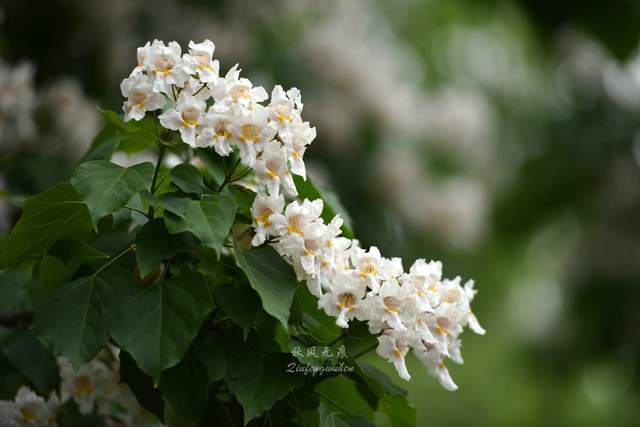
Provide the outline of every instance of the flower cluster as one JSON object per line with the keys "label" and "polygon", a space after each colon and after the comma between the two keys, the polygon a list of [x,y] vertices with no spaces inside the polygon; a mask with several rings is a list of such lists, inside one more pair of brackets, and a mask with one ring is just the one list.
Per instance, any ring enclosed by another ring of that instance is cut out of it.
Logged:
{"label": "flower cluster", "polygon": [[14,401],[0,401],[0,425],[10,427],[53,427],[58,425],[56,421],[60,406],[73,399],[81,414],[97,414],[105,416],[106,426],[145,426],[149,420],[144,411],[127,385],[119,381],[119,349],[111,346],[99,355],[100,356],[81,368],[76,372],[68,359],[59,356],[58,363],[60,379],[60,387],[59,394],[53,391],[47,401],[26,387],[20,387]]}
{"label": "flower cluster", "polygon": [[182,55],[180,46],[174,41],[167,45],[157,40],[138,49],[138,64],[120,88],[127,99],[124,104],[125,120],[141,120],[147,111],[163,109],[157,119],[164,128],[180,132],[181,140],[193,147],[212,147],[220,156],[229,156],[236,146],[242,162],[253,169],[258,183],[255,200],[251,208],[254,229],[253,246],[270,243],[293,268],[299,280],[304,280],[312,294],[318,297],[318,308],[335,317],[337,325],[346,329],[352,319],[367,322],[371,333],[379,335],[377,353],[390,361],[404,380],[411,379],[405,365],[405,356],[411,348],[429,371],[448,389],[456,388],[443,362],[445,357],[462,364],[459,336],[466,324],[477,333],[485,333],[469,308],[475,293],[472,280],[462,286],[459,277],[453,280],[443,279],[441,262],[417,260],[406,273],[400,258],[383,258],[376,246],[364,251],[357,241],[341,237],[343,221],[339,215],[326,224],[322,218],[323,200],[286,200],[298,196],[291,174],[307,177],[303,157],[307,146],[316,138],[315,129],[301,119],[302,105],[300,92],[294,88],[285,92],[281,86],[275,86],[268,105],[261,104],[268,99],[267,91],[241,76],[236,64],[223,77],[219,76],[219,62],[213,58],[214,44],[209,40],[199,43],[189,42],[189,52]]}
{"label": "flower cluster", "polygon": [[163,110],[158,119],[164,128],[180,132],[181,139],[192,147],[211,147],[221,156],[230,156],[234,146],[238,148],[243,164],[254,167],[257,175],[262,178],[270,194],[277,195],[281,189],[290,196],[296,196],[296,192],[291,173],[305,176],[305,168],[302,159],[306,147],[316,137],[315,130],[300,118],[302,107],[299,90],[293,89],[285,92],[281,86],[274,87],[269,105],[261,104],[269,98],[265,89],[240,76],[238,64],[231,68],[223,78],[219,74],[220,66],[218,60],[213,59],[215,44],[209,40],[198,43],[190,42],[188,53],[181,54],[181,48],[175,41],[166,45],[161,41],[155,40],[138,49],[138,64],[129,76],[121,84],[121,92],[127,99],[124,104],[125,121],[142,119],[147,111]]}
{"label": "flower cluster", "polygon": [[256,233],[253,244],[261,244],[267,236],[273,240],[272,246],[293,266],[299,280],[305,280],[310,292],[318,297],[318,305],[326,314],[336,317],[337,326],[347,328],[352,319],[367,322],[371,333],[379,335],[377,353],[393,364],[402,379],[411,379],[404,361],[410,348],[432,375],[436,376],[444,387],[450,390],[457,389],[443,361],[446,356],[457,363],[462,363],[459,335],[467,325],[479,335],[485,332],[469,308],[475,294],[472,280],[462,286],[459,276],[452,280],[442,278],[442,264],[437,261],[418,260],[405,272],[400,258],[384,258],[375,246],[366,250],[361,248],[358,241],[341,237],[342,220],[338,215],[326,225],[320,216],[323,209],[323,200],[292,202],[284,209],[284,198],[258,194],[252,208]]}

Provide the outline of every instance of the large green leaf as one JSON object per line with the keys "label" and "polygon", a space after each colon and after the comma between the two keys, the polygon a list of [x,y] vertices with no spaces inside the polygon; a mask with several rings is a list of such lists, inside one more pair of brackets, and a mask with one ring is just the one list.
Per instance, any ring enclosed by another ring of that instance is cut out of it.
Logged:
{"label": "large green leaf", "polygon": [[149,189],[154,171],[154,166],[148,162],[125,168],[104,160],[96,160],[80,164],[74,172],[71,181],[88,205],[95,225],[101,217],[115,212],[124,207],[134,194]]}
{"label": "large green leaf", "polygon": [[198,243],[191,233],[169,234],[164,223],[160,218],[146,223],[136,235],[136,256],[141,276],[143,277],[154,271],[163,260],[173,256],[179,252],[188,250],[196,247]]}
{"label": "large green leaf", "polygon": [[255,323],[258,315],[261,309],[260,299],[254,290],[248,284],[235,281],[231,283],[218,283],[214,288],[214,292],[216,300],[224,312],[233,322],[242,327],[243,331],[243,338],[246,339],[251,328]]}
{"label": "large green leaf", "polygon": [[101,278],[94,276],[80,278],[57,289],[50,299],[36,311],[33,329],[42,341],[46,345],[57,355],[61,355],[70,359],[73,365],[77,369],[93,359],[108,340],[108,335],[103,323],[102,308],[108,294],[108,288],[106,284]]}
{"label": "large green leaf", "polygon": [[163,372],[160,384],[160,390],[176,412],[182,414],[183,418],[197,420],[207,403],[209,386],[212,382],[224,378],[226,371],[226,360],[224,354],[216,344],[212,336],[203,334],[194,340],[185,356],[179,364]]}
{"label": "large green leaf", "polygon": [[2,352],[11,362],[33,385],[38,393],[42,395],[47,395],[51,389],[55,386],[59,378],[58,367],[55,358],[29,330],[17,330],[2,342]]}
{"label": "large green leaf", "polygon": [[146,374],[136,365],[135,361],[131,355],[125,351],[121,351],[119,356],[120,362],[120,375],[121,379],[132,391],[140,405],[148,411],[155,415],[162,421],[164,411],[164,402],[159,389],[155,387],[153,379]]}
{"label": "large green leaf", "polygon": [[320,417],[319,415],[319,427],[376,427],[373,423],[365,417],[357,415],[340,414],[332,411],[328,405],[321,401],[319,408]]}
{"label": "large green leaf", "polygon": [[82,201],[78,193],[70,183],[60,183],[46,190],[42,193],[26,200],[22,216],[12,231],[0,257],[0,267],[15,266],[27,256],[36,256],[45,252],[57,239],[66,238],[85,239],[91,231],[91,220],[87,207]]}
{"label": "large green leaf", "polygon": [[200,240],[203,245],[213,248],[219,256],[225,239],[232,227],[235,217],[237,207],[234,199],[226,195],[218,194],[199,201],[194,200],[190,201],[185,216],[185,222],[186,228],[190,231]]}
{"label": "large green leaf", "polygon": [[351,217],[346,209],[342,205],[338,198],[333,192],[314,185],[310,178],[304,180],[295,174],[294,179],[299,198],[313,200],[318,199],[322,199],[324,203],[324,208],[321,216],[327,224],[338,214],[341,216],[344,222],[342,229],[344,237],[353,238],[353,227]]}
{"label": "large green leaf", "polygon": [[387,395],[378,400],[378,408],[374,415],[374,418],[377,425],[387,425],[396,427],[412,427],[416,425],[416,411],[414,407],[410,405],[405,397],[397,395]]}
{"label": "large green leaf", "polygon": [[229,388],[243,407],[245,425],[251,420],[258,417],[273,406],[276,402],[284,397],[294,388],[304,383],[304,377],[287,372],[288,364],[292,362],[290,355],[283,353],[273,353],[269,354],[259,353],[246,353],[240,355],[229,362],[226,378],[226,382]]}
{"label": "large green leaf", "polygon": [[192,193],[199,194],[205,192],[207,189],[203,182],[203,176],[199,169],[188,163],[184,163],[176,166],[171,170],[170,175],[171,179],[176,186],[186,193]]}
{"label": "large green leaf", "polygon": [[167,193],[156,196],[151,195],[147,190],[140,193],[141,198],[147,203],[155,208],[161,208],[183,218],[187,209],[190,199],[188,196],[178,192],[174,193]]}
{"label": "large green leaf", "polygon": [[263,307],[267,313],[279,320],[287,331],[291,305],[297,286],[297,280],[291,267],[270,247],[266,247],[245,251],[235,248],[234,253],[236,263],[243,271],[247,277],[251,286],[256,290],[261,299]]}
{"label": "large green leaf", "polygon": [[106,278],[112,288],[107,312],[105,316],[110,333],[123,349],[131,353],[140,368],[158,382],[162,371],[177,364],[183,357],[205,318],[212,308],[212,297],[204,276],[195,272],[184,272],[164,282],[159,282],[149,285],[140,285],[133,280],[130,272],[114,272]]}
{"label": "large green leaf", "polygon": [[339,375],[333,377],[327,378],[323,380],[315,386],[314,391],[337,408],[350,414],[359,415],[369,418],[373,418],[375,406],[375,401],[370,403],[362,396],[358,389],[358,385],[345,376]]}

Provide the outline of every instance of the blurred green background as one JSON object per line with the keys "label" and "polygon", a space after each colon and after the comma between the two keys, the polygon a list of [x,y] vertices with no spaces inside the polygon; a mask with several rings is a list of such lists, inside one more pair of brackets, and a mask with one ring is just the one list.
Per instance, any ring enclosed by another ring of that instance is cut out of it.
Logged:
{"label": "blurred green background", "polygon": [[[456,0],[208,1],[48,0],[35,3],[18,0],[0,0],[0,184],[0,230],[5,233],[19,214],[13,203],[67,176],[101,126],[96,105],[119,110],[122,101],[118,85],[135,63],[135,48],[154,38],[179,41],[213,39],[224,72],[238,61],[248,77],[267,88],[277,83],[302,89],[306,118],[318,128],[318,137],[307,154],[312,177],[335,190],[350,212],[362,245],[378,245],[386,256],[403,256],[406,268],[419,256],[443,260],[446,275],[475,279],[479,292],[473,308],[488,333],[483,337],[464,334],[464,366],[448,366],[461,389],[447,393],[413,358],[408,365],[414,380],[406,384],[421,426],[640,425],[640,59],[639,42],[640,3],[630,0],[545,2],[541,0],[502,1]],[[27,109],[11,103],[7,73],[23,64],[24,92],[18,98],[30,102]],[[370,354],[369,360],[393,375],[392,367]]]}

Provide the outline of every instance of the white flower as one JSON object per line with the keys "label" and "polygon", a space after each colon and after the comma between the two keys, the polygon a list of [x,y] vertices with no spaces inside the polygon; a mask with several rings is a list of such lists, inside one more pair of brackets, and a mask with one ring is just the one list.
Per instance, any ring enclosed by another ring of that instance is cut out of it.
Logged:
{"label": "white flower", "polygon": [[16,394],[15,402],[15,406],[20,415],[21,426],[43,427],[51,425],[55,425],[55,411],[57,408],[53,399],[51,408],[44,399],[36,394],[27,387],[21,387]]}
{"label": "white flower", "polygon": [[153,84],[147,76],[141,73],[137,73],[132,75],[121,82],[120,88],[123,96],[127,98],[123,106],[124,116],[124,121],[126,122],[132,119],[137,120],[144,118],[146,112],[161,109],[165,104],[165,99],[163,95],[153,91]]}
{"label": "white flower", "polygon": [[436,377],[442,386],[449,391],[455,391],[458,387],[453,381],[448,370],[444,364],[444,356],[439,353],[434,347],[426,347],[422,349],[416,349],[414,353],[415,353],[417,357],[427,369],[432,376]]}
{"label": "white flower", "polygon": [[0,401],[0,427],[21,427],[21,415],[15,405],[13,401]]}
{"label": "white flower", "polygon": [[400,377],[408,382],[411,378],[405,364],[405,357],[409,350],[406,340],[402,335],[394,331],[385,331],[385,333],[378,337],[378,345],[376,349],[377,354],[386,359],[393,364]]}
{"label": "white flower", "polygon": [[366,283],[369,288],[376,291],[380,288],[380,280],[383,276],[382,265],[382,257],[377,247],[373,246],[367,251],[354,244],[351,253],[351,261],[355,269],[354,273],[362,280]]}
{"label": "white flower", "polygon": [[406,308],[406,301],[408,298],[408,289],[399,285],[397,281],[393,280],[388,280],[383,283],[377,294],[372,292],[367,297],[365,301],[366,307],[366,314],[368,318],[376,319],[378,321],[397,331],[402,332],[408,330],[402,321],[401,316]]}
{"label": "white flower", "polygon": [[168,129],[175,130],[179,130],[183,141],[192,147],[196,147],[196,130],[201,127],[206,105],[206,103],[201,99],[194,97],[182,92],[179,96],[175,106],[159,116],[159,120],[162,126]]}
{"label": "white flower", "polygon": [[269,113],[269,118],[275,125],[279,132],[288,132],[291,124],[301,120],[300,114],[302,110],[302,106],[300,91],[296,88],[292,88],[286,93],[281,85],[276,85],[272,91],[270,104],[267,108]]}
{"label": "white flower", "polygon": [[281,186],[286,194],[293,197],[297,195],[297,191],[291,175],[288,169],[287,164],[286,156],[280,144],[276,141],[272,141],[267,143],[260,157],[255,163],[255,169],[256,175],[266,187],[269,194],[278,196]]}
{"label": "white flower", "polygon": [[213,54],[215,50],[215,46],[213,42],[207,39],[201,43],[189,42],[189,53],[184,55],[185,65],[191,74],[198,74],[198,78],[201,82],[214,84],[217,83],[219,76],[219,63],[217,60],[213,60]]}
{"label": "white flower", "polygon": [[148,57],[151,45],[149,41],[143,46],[137,48],[137,65],[132,71],[130,75],[131,76],[141,73],[146,69],[146,61]]}
{"label": "white flower", "polygon": [[165,46],[163,41],[154,40],[145,59],[145,67],[147,72],[153,79],[153,90],[159,92],[165,93],[169,96],[173,96],[172,84],[181,89],[189,78],[189,74],[186,70],[182,62],[180,45],[174,41]]}
{"label": "white flower", "polygon": [[[237,63],[226,74],[223,82],[219,86],[219,92],[216,96],[216,101],[220,100],[230,107],[240,107],[240,109],[248,108],[251,105],[265,101],[268,97],[266,90],[262,86],[254,87],[251,81],[245,78],[240,78],[240,71]],[[219,98],[224,97],[224,99]]]}
{"label": "white flower", "polygon": [[202,122],[202,128],[199,134],[196,138],[196,146],[201,147],[206,147],[213,146],[217,154],[224,157],[228,156],[232,152],[232,148],[230,144],[232,137],[231,125],[232,119],[229,114],[215,111],[215,109],[211,108],[204,116]]}
{"label": "white flower", "polygon": [[306,168],[303,159],[304,154],[308,145],[316,138],[316,129],[310,126],[308,122],[297,122],[291,126],[290,131],[283,136],[284,143],[288,161],[290,162],[290,167],[291,173],[301,176],[306,179]]}
{"label": "white flower", "polygon": [[319,199],[312,201],[305,199],[302,203],[295,201],[291,202],[286,208],[284,213],[286,221],[284,227],[280,231],[281,234],[289,234],[294,233],[302,236],[309,224],[319,219],[324,207],[323,201]]}
{"label": "white flower", "polygon": [[322,308],[327,315],[338,317],[335,324],[343,328],[348,328],[348,321],[355,318],[361,308],[362,301],[365,291],[365,287],[361,285],[358,281],[350,280],[343,280],[334,284],[333,288],[318,299],[318,308]]}
{"label": "white flower", "polygon": [[257,246],[263,243],[268,235],[273,234],[278,227],[282,227],[283,223],[286,221],[282,213],[284,206],[284,199],[282,195],[274,197],[258,194],[255,199],[251,208],[251,212],[253,220],[254,229],[256,233],[252,241],[253,246]]}
{"label": "white flower", "polygon": [[[251,167],[255,164],[257,154],[262,151],[263,147],[275,137],[275,130],[267,125],[267,114],[265,108],[255,103],[252,107],[242,112],[236,119],[232,127],[232,132],[239,149],[243,163]],[[280,146],[276,143],[279,152],[281,152]]]}

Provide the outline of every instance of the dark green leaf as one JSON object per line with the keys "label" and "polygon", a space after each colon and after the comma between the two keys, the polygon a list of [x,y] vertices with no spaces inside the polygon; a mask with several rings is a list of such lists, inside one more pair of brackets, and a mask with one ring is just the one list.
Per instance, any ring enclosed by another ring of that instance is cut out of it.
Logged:
{"label": "dark green leaf", "polygon": [[376,427],[371,421],[364,417],[357,415],[353,415],[341,414],[333,412],[325,402],[321,402],[319,407],[320,417],[320,421],[319,426],[322,427]]}
{"label": "dark green leaf", "polygon": [[328,378],[319,383],[314,389],[317,393],[341,411],[345,411],[349,414],[354,414],[363,416],[367,418],[373,418],[374,409],[361,395],[356,384],[347,377],[341,375]]}
{"label": "dark green leaf", "polygon": [[365,362],[358,362],[358,364],[362,370],[361,376],[366,376],[368,381],[377,381],[381,386],[385,394],[389,394],[401,396],[406,397],[408,391],[395,384],[386,374],[370,364]]}
{"label": "dark green leaf", "polygon": [[226,372],[226,360],[224,355],[215,343],[211,335],[200,335],[191,345],[184,358],[175,366],[166,370],[161,376],[160,389],[175,411],[183,416],[183,418],[197,420],[200,414],[207,403],[209,386],[212,382],[223,378]]}
{"label": "dark green leaf", "polygon": [[31,280],[31,273],[30,269],[18,269],[12,270],[0,271],[0,295],[3,295],[0,299],[0,314],[4,315],[8,315],[31,309],[30,299],[27,291],[28,285]]}
{"label": "dark green leaf", "polygon": [[79,195],[72,185],[68,183],[60,183],[50,188],[38,195],[27,199],[22,216],[13,229],[0,259],[0,266],[6,267],[16,265],[26,256],[36,256],[42,254],[57,240],[63,238],[73,238],[82,240],[88,236],[91,230],[91,219],[87,207],[81,200]]}
{"label": "dark green leaf", "polygon": [[68,357],[77,370],[92,359],[107,342],[108,336],[103,324],[102,311],[103,305],[109,291],[105,282],[99,277],[91,276],[78,279],[59,288],[45,304],[36,312],[33,329],[43,342],[47,346],[57,355]]}
{"label": "dark green leaf", "polygon": [[261,305],[259,297],[253,289],[245,283],[236,282],[230,283],[219,283],[214,288],[216,300],[222,309],[230,318],[233,322],[242,327],[245,341],[250,329],[255,323],[257,316],[261,309]]}
{"label": "dark green leaf", "polygon": [[279,400],[288,394],[294,388],[304,384],[304,378],[300,375],[293,374],[287,372],[288,364],[293,361],[288,354],[280,353],[265,354],[261,353],[244,353],[229,362],[226,378],[227,385],[243,407],[245,424],[267,411]]}
{"label": "dark green leaf", "polygon": [[378,400],[378,407],[374,418],[377,425],[385,425],[403,427],[412,427],[416,425],[416,411],[414,407],[410,405],[405,397],[397,395],[387,395]]}
{"label": "dark green leaf", "polygon": [[155,167],[149,162],[143,163],[127,168],[122,167],[104,160],[96,160],[80,164],[74,172],[71,181],[88,205],[95,225],[101,217],[115,212],[124,207],[133,195],[143,190],[149,189]]}
{"label": "dark green leaf", "polygon": [[2,351],[15,367],[19,369],[23,376],[27,378],[33,385],[38,393],[42,395],[47,395],[51,389],[55,386],[58,380],[58,366],[55,358],[29,330],[21,330],[6,338],[2,344]]}
{"label": "dark green leaf", "polygon": [[34,303],[37,307],[50,298],[51,295],[61,286],[70,281],[71,277],[64,262],[60,259],[54,256],[48,255],[44,255],[40,263],[39,270],[39,279],[30,290],[34,298]]}
{"label": "dark green leaf", "polygon": [[202,174],[198,168],[188,163],[184,163],[176,166],[171,170],[170,175],[171,179],[176,186],[186,193],[191,193],[200,194],[206,191],[208,189],[204,186]]}
{"label": "dark green leaf", "polygon": [[280,321],[286,330],[288,330],[288,321],[292,302],[297,286],[297,280],[291,267],[270,247],[266,247],[245,251],[234,249],[235,262],[243,271],[249,280],[250,285],[256,290],[260,297],[265,311]]}
{"label": "dark green leaf", "polygon": [[108,124],[98,133],[92,142],[89,150],[82,159],[83,162],[94,160],[110,160],[116,147],[116,129]]}
{"label": "dark green leaf", "polygon": [[101,251],[89,244],[81,241],[68,239],[62,239],[55,243],[50,250],[49,253],[63,260],[67,265],[68,274],[72,275],[83,265],[87,265],[95,270],[109,260],[109,255]]}
{"label": "dark green leaf", "polygon": [[121,380],[128,385],[135,396],[138,402],[142,407],[162,420],[164,409],[164,404],[160,390],[154,386],[153,380],[136,365],[135,361],[131,355],[125,351],[121,351],[119,356],[120,360],[120,372]]}
{"label": "dark green leaf", "polygon": [[219,256],[226,237],[231,229],[235,218],[236,210],[236,204],[234,199],[226,195],[218,194],[199,201],[191,200],[186,213],[185,222],[187,229],[193,233],[201,242],[205,246],[213,248]]}
{"label": "dark green leaf", "polygon": [[111,287],[111,294],[106,315],[106,321],[110,332],[122,348],[132,354],[140,368],[157,382],[163,370],[175,365],[181,360],[212,307],[212,298],[206,280],[201,274],[193,272],[185,272],[165,282],[157,282],[150,285],[143,285],[133,282],[130,272],[115,272],[106,278]]}
{"label": "dark green leaf", "polygon": [[144,201],[155,208],[160,208],[170,212],[182,218],[183,219],[189,203],[190,198],[180,193],[168,193],[157,196],[153,196],[147,190],[139,193]]}
{"label": "dark green leaf", "polygon": [[335,319],[327,315],[317,307],[317,298],[311,294],[306,286],[299,286],[296,292],[294,304],[296,308],[296,316],[295,320],[303,331],[311,335],[321,342],[325,343],[333,341],[342,334],[343,330],[335,324]]}
{"label": "dark green leaf", "polygon": [[146,276],[159,266],[160,262],[175,255],[181,251],[186,251],[197,246],[198,243],[191,233],[170,234],[165,227],[164,220],[158,219],[146,223],[136,236],[136,255],[141,277]]}

